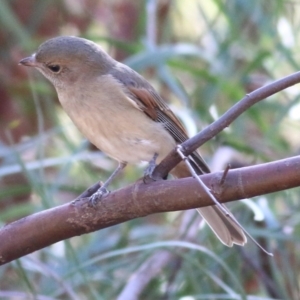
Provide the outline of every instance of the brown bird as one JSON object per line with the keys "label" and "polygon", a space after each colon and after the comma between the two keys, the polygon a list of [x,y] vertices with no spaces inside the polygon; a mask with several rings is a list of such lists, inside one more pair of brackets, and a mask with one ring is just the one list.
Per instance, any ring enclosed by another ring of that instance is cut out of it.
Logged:
{"label": "brown bird", "polygon": [[[153,162],[155,157],[157,164],[177,145],[188,139],[188,135],[178,119],[148,81],[129,67],[115,60],[102,50],[100,46],[86,39],[68,36],[61,36],[49,40],[40,45],[36,53],[20,61],[22,65],[35,68],[51,81],[57,92],[61,105],[78,128],[87,139],[106,154],[119,162],[118,171],[125,167],[127,163],[134,164],[142,161]],[[224,244],[230,247],[234,244],[242,246],[248,241],[242,229],[222,212],[216,205],[197,209],[220,240]],[[199,153],[195,151],[188,158],[198,174],[208,173],[210,170]],[[182,161],[170,173],[177,178],[190,177],[190,172]]]}

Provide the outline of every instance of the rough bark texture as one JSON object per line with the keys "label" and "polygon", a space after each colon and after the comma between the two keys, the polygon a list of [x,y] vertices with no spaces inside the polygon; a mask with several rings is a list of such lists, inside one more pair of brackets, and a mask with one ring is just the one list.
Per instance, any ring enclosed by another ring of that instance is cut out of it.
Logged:
{"label": "rough bark texture", "polygon": [[[192,177],[178,180],[158,181],[147,185],[140,181],[110,194],[99,202],[96,208],[89,207],[88,197],[77,201],[37,213],[7,225],[0,229],[0,264],[3,264],[62,240],[98,230],[136,218],[155,213],[182,210],[211,205],[211,200],[201,189]],[[227,202],[256,196],[300,186],[300,156],[287,159],[229,171],[223,184],[219,183],[224,173],[220,172],[203,175],[202,179],[211,190],[220,202]]]}

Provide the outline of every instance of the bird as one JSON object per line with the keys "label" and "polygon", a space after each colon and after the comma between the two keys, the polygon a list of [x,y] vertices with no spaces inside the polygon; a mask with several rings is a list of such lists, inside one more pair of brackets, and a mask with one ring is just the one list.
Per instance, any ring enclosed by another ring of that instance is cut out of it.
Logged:
{"label": "bird", "polygon": [[[128,164],[136,164],[144,161],[149,163],[151,174],[151,165],[160,163],[165,156],[178,145],[189,139],[186,130],[167,104],[149,82],[138,73],[129,67],[115,60],[98,45],[92,41],[83,38],[72,36],[59,36],[46,41],[39,46],[36,52],[20,61],[21,65],[35,68],[40,72],[53,84],[63,109],[85,137],[100,150],[110,157],[118,161],[119,165],[117,169],[104,184],[106,188],[116,174]],[[244,246],[247,239],[241,227],[224,213],[218,206],[213,205],[196,209],[222,243],[231,248],[234,244]],[[211,172],[198,150],[191,154],[188,158],[198,175]],[[190,177],[190,173],[185,163],[181,162],[169,172],[176,178]]]}

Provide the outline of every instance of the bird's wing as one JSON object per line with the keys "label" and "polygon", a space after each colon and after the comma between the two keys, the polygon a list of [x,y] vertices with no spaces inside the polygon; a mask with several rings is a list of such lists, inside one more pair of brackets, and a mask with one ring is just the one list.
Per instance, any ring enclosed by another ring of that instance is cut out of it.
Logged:
{"label": "bird's wing", "polygon": [[[139,74],[123,65],[119,66],[111,74],[116,79],[124,85],[125,91],[130,99],[134,101],[134,104],[149,117],[156,122],[162,123],[166,129],[172,136],[177,143],[182,143],[188,139],[188,136],[184,127],[163,99],[158,94],[152,86],[143,78]],[[208,173],[210,172],[209,168],[199,153],[196,151],[190,155],[190,160],[198,174]],[[129,71],[131,76],[124,76],[122,70],[126,69],[127,74]]]}

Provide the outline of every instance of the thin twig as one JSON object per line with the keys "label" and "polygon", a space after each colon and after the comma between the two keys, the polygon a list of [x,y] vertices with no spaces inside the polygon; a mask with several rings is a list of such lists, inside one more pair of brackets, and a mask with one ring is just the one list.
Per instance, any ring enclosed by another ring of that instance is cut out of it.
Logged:
{"label": "thin twig", "polygon": [[228,164],[227,165],[223,173],[222,177],[220,181],[220,185],[224,185],[223,184],[225,180],[229,170],[230,170],[231,166],[232,165]]}

